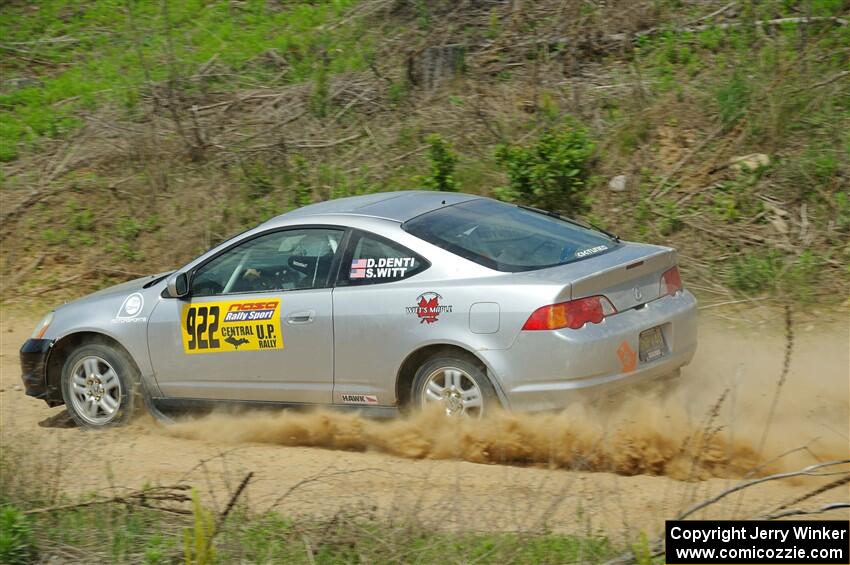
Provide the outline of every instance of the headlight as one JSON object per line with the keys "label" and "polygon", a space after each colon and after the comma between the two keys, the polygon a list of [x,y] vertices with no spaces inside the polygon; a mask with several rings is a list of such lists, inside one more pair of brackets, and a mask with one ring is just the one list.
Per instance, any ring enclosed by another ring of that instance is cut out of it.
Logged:
{"label": "headlight", "polygon": [[50,312],[39,324],[34,331],[30,339],[41,339],[46,332],[54,317],[54,313]]}

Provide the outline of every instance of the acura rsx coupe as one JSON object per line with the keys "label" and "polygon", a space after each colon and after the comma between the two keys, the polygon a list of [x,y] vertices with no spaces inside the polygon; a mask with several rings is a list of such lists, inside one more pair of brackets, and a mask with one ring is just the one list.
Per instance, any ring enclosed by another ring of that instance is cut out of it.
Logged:
{"label": "acura rsx coupe", "polygon": [[155,415],[225,403],[290,406],[349,406],[379,414],[436,404],[448,414],[480,417],[497,408],[530,411],[561,409],[579,396],[675,373],[692,359],[696,346],[696,300],[681,284],[675,251],[667,247],[626,242],[609,233],[548,212],[472,195],[426,191],[406,191],[358,196],[315,204],[278,216],[223,243],[174,272],[142,278],[102,290],[60,307],[46,317],[20,351],[25,392],[53,406],[63,404],[81,426],[98,427],[125,423],[143,402]]}

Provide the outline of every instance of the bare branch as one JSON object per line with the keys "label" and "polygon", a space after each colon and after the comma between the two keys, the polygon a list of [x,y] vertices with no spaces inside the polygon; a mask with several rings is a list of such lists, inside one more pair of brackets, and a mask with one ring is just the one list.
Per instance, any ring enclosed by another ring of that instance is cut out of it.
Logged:
{"label": "bare branch", "polygon": [[167,502],[187,502],[191,500],[189,496],[183,493],[192,487],[185,485],[179,484],[171,486],[153,487],[132,491],[124,496],[120,495],[109,498],[99,498],[82,502],[65,504],[27,510],[22,514],[29,515],[41,514],[105,504],[116,503],[128,505],[137,505],[169,512],[183,514],[191,513],[185,510],[158,506],[150,504],[150,501]]}
{"label": "bare branch", "polygon": [[770,475],[756,479],[742,482],[730,488],[723,491],[716,495],[693,506],[688,509],[674,518],[676,520],[681,520],[713,504],[734,493],[766,482],[800,476],[830,476],[840,474],[850,474],[850,470],[834,472],[816,472],[819,470],[837,466],[850,464],[850,459],[832,461],[813,465],[804,468],[800,470]]}
{"label": "bare branch", "polygon": [[781,512],[765,516],[764,519],[773,520],[791,516],[822,514],[831,511],[841,509],[850,508],[850,503],[844,502],[839,502],[837,503],[830,503],[815,509],[794,509]]}

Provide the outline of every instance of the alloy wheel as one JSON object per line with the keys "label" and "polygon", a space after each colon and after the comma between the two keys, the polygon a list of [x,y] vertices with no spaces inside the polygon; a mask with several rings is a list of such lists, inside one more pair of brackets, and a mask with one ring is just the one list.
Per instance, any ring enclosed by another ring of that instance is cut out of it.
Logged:
{"label": "alloy wheel", "polygon": [[100,356],[86,356],[79,360],[74,366],[71,372],[71,401],[76,412],[82,419],[93,425],[105,425],[112,421],[118,413],[122,398],[122,389],[120,379],[111,365]]}
{"label": "alloy wheel", "polygon": [[443,409],[448,416],[462,416],[474,418],[480,418],[483,414],[483,394],[476,382],[464,371],[455,367],[443,367],[434,371],[426,377],[422,399],[423,407],[438,405]]}

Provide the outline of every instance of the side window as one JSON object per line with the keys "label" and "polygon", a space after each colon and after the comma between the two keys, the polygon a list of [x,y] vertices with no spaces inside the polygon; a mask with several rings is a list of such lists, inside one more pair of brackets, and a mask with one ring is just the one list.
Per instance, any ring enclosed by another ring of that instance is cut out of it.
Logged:
{"label": "side window", "polygon": [[308,228],[275,232],[257,237],[224,252],[199,268],[194,275],[191,283],[193,296],[207,296],[220,294],[295,290],[326,287],[332,262],[343,235],[343,230],[316,228]]}
{"label": "side window", "polygon": [[394,242],[376,235],[356,232],[349,243],[349,253],[347,253],[340,271],[338,284],[351,286],[383,283],[406,279],[424,270],[430,266],[428,262],[412,251]]}

